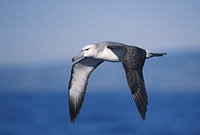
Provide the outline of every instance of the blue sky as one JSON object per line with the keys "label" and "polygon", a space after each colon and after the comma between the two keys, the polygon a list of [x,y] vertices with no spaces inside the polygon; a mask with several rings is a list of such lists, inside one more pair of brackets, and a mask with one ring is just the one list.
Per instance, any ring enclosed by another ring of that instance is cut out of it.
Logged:
{"label": "blue sky", "polygon": [[194,49],[200,49],[200,0],[114,0],[103,0],[99,1],[95,0],[58,0],[60,1],[52,0],[1,0],[0,3],[0,64],[40,62],[50,61],[54,61],[62,59],[70,60],[75,55],[79,52],[82,47],[88,44],[103,41],[116,41],[138,46],[153,51],[160,51],[164,52],[168,51],[185,50],[189,48]]}

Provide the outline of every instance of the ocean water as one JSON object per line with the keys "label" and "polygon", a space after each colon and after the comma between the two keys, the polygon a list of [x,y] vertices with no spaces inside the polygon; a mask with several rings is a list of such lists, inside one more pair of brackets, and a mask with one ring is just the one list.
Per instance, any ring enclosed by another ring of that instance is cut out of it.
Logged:
{"label": "ocean water", "polygon": [[68,99],[67,94],[63,92],[58,93],[18,94],[0,94],[0,135],[91,135],[108,135],[113,134],[117,135],[120,134],[149,135],[200,135],[200,93],[163,93],[161,94],[149,92],[149,102],[147,115],[145,121],[142,121],[129,91],[125,92],[96,92],[86,93],[86,97],[79,115],[74,124],[70,122],[68,106]]}

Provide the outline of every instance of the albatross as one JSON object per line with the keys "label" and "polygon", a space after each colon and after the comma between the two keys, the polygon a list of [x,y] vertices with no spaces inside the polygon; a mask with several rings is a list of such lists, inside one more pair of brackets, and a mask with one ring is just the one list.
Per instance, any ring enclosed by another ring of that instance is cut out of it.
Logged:
{"label": "albatross", "polygon": [[88,45],[82,48],[81,52],[76,56],[72,58],[72,62],[82,58],[82,59],[72,65],[71,76],[69,84],[68,92],[69,100],[69,110],[70,114],[71,122],[74,123],[80,111],[84,98],[89,77],[93,70],[95,70],[101,63],[105,61],[112,62],[122,62],[126,75],[127,81],[133,97],[142,120],[145,120],[146,112],[147,112],[148,98],[145,86],[142,69],[146,59],[156,56],[162,56],[167,53],[153,53],[138,47],[132,46],[117,42],[105,41],[107,42],[101,42]]}

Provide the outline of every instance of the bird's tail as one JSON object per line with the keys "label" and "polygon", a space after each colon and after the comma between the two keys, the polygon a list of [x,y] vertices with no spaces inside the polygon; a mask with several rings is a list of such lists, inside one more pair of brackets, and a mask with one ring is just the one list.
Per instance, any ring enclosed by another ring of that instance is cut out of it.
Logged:
{"label": "bird's tail", "polygon": [[146,59],[153,57],[157,57],[162,56],[168,54],[166,53],[154,53],[147,51],[146,52]]}

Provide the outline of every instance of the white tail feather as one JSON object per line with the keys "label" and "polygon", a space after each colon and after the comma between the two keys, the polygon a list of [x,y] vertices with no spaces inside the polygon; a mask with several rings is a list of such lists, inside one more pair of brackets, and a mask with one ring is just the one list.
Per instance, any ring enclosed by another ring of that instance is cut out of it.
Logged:
{"label": "white tail feather", "polygon": [[162,56],[168,53],[154,53],[147,51],[146,52],[146,59],[153,57],[157,57]]}

